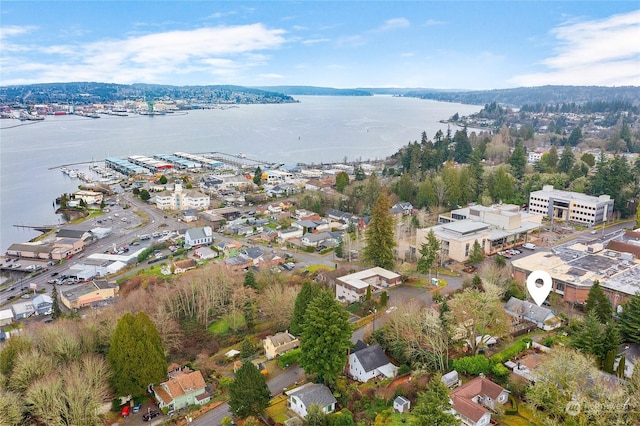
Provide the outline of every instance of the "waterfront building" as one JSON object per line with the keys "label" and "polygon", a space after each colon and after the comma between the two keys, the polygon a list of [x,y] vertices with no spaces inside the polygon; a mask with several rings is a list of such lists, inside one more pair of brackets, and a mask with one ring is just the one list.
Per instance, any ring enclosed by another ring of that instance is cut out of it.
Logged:
{"label": "waterfront building", "polygon": [[85,190],[80,190],[72,194],[76,200],[83,200],[86,204],[91,205],[99,205],[103,200],[103,194],[100,192]]}
{"label": "waterfront building", "polygon": [[592,196],[574,192],[554,189],[553,185],[545,185],[542,190],[531,192],[529,203],[529,212],[543,214],[553,220],[558,220],[582,223],[592,225],[604,222],[610,220],[613,214],[614,200],[608,195]]}

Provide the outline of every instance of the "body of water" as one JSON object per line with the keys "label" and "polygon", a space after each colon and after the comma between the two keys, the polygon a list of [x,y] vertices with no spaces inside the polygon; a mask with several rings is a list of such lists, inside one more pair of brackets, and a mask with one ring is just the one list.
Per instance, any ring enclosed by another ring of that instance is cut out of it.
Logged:
{"label": "body of water", "polygon": [[62,193],[75,191],[80,182],[48,168],[78,162],[101,161],[108,157],[125,157],[131,155],[169,154],[179,151],[195,153],[216,151],[232,154],[243,152],[247,157],[285,164],[335,162],[385,158],[410,141],[420,140],[423,130],[431,140],[438,130],[446,131],[447,125],[438,122],[455,114],[466,115],[479,111],[482,107],[408,98],[385,96],[361,97],[329,97],[299,96],[300,103],[269,105],[241,105],[235,108],[191,111],[152,117],[133,115],[126,117],[102,116],[98,119],[70,116],[49,116],[42,122],[20,122],[16,120],[1,120],[0,127],[0,249],[3,253],[11,243],[27,241],[37,236],[39,232],[16,228],[12,225],[49,225],[61,222],[52,203]]}

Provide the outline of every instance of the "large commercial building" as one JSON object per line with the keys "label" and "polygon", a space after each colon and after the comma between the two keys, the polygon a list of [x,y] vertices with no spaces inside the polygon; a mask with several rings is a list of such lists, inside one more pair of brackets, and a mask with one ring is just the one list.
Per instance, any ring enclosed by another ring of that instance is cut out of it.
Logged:
{"label": "large commercial building", "polygon": [[118,285],[114,283],[110,283],[105,280],[95,280],[89,283],[82,284],[70,290],[65,290],[60,293],[60,301],[69,309],[78,309],[92,304],[110,300],[114,298],[118,293],[119,289]]}
{"label": "large commercial building", "polygon": [[523,212],[518,205],[497,205],[489,207],[478,205],[451,211],[450,214],[439,216],[440,224],[433,227],[418,229],[416,239],[418,248],[426,241],[427,236],[432,229],[441,246],[440,259],[452,259],[456,261],[463,262],[467,260],[472,248],[477,240],[486,256],[508,248],[523,244],[529,240],[529,234],[540,227],[543,215],[541,214]]}
{"label": "large commercial building", "polygon": [[542,190],[531,192],[529,203],[529,211],[533,213],[541,213],[554,220],[558,220],[583,223],[592,225],[600,223],[611,219],[613,211],[614,201],[609,195],[591,196],[584,194],[560,190],[555,190],[552,185],[545,185]]}
{"label": "large commercial building", "polygon": [[174,191],[164,191],[155,195],[156,205],[159,209],[166,210],[188,210],[193,209],[200,210],[208,208],[210,204],[210,196],[195,190],[183,190],[182,185],[180,184],[175,184]]}
{"label": "large commercial building", "polygon": [[553,252],[541,251],[525,257],[512,261],[514,279],[524,282],[531,272],[538,270],[546,271],[552,277],[552,291],[560,295],[565,302],[580,304],[584,303],[593,284],[597,280],[615,308],[627,301],[630,296],[640,292],[640,264],[633,252],[612,250],[610,245],[605,249],[601,243],[595,242],[591,244],[577,243],[569,247],[555,247]]}

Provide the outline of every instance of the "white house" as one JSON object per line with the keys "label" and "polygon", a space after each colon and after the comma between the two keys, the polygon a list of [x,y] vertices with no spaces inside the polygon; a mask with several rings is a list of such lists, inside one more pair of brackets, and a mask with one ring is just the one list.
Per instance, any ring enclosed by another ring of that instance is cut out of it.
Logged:
{"label": "white house", "polygon": [[378,344],[366,346],[363,342],[359,341],[353,351],[349,356],[349,374],[355,379],[364,383],[376,377],[387,378],[392,378],[396,376],[398,368],[390,362],[382,349]]}
{"label": "white house", "polygon": [[24,302],[13,304],[12,308],[15,320],[26,318],[34,314],[35,313],[35,309],[31,300],[26,302]]}
{"label": "white house", "polygon": [[213,232],[211,227],[205,226],[206,227],[194,228],[188,229],[185,233],[185,247],[192,247],[198,245],[210,245],[213,241]]}
{"label": "white house", "polygon": [[306,418],[309,408],[314,404],[320,407],[324,413],[328,414],[335,411],[337,401],[328,387],[322,384],[308,383],[284,393],[288,396],[288,407],[302,418]]}
{"label": "white house", "polygon": [[0,327],[3,326],[7,325],[12,323],[14,319],[14,314],[12,310],[13,309],[3,309],[5,310],[0,310]]}

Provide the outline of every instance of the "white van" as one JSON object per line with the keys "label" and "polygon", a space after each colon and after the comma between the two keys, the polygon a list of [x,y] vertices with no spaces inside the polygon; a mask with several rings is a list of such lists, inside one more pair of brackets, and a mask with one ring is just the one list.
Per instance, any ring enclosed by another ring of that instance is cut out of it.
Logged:
{"label": "white van", "polygon": [[527,243],[523,244],[522,248],[530,250],[535,250],[536,246],[535,244],[530,243]]}

